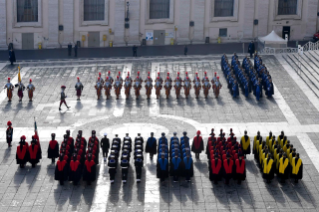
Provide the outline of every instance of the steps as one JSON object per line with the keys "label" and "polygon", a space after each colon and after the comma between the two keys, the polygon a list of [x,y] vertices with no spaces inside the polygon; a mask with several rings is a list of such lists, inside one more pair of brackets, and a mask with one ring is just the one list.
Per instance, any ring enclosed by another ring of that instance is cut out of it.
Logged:
{"label": "steps", "polygon": [[309,87],[318,98],[319,98],[319,55],[314,51],[307,51],[309,52],[304,52],[304,56],[298,56],[298,53],[289,54],[283,55],[282,56],[287,63],[292,67],[301,78]]}

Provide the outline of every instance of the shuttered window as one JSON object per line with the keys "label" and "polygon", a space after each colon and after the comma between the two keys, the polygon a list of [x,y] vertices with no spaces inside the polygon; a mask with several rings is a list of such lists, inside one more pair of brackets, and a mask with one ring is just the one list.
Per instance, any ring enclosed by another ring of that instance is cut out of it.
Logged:
{"label": "shuttered window", "polygon": [[17,0],[17,22],[38,22],[38,0]]}
{"label": "shuttered window", "polygon": [[169,17],[170,4],[170,0],[150,0],[150,19],[168,19]]}
{"label": "shuttered window", "polygon": [[100,21],[105,19],[105,0],[84,0],[84,21]]}
{"label": "shuttered window", "polygon": [[214,9],[214,17],[228,17],[233,16],[234,12],[234,0],[215,0]]}
{"label": "shuttered window", "polygon": [[278,15],[296,15],[297,13],[298,0],[279,0],[278,5]]}

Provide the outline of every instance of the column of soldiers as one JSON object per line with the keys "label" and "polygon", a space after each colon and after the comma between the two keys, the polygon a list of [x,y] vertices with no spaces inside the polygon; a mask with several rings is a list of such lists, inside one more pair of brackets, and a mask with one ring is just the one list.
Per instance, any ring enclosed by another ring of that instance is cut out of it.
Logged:
{"label": "column of soldiers", "polygon": [[254,138],[253,152],[260,169],[263,174],[263,178],[267,180],[269,184],[273,178],[275,173],[283,183],[286,179],[292,178],[296,183],[302,178],[303,174],[303,164],[300,158],[299,154],[294,147],[290,142],[282,131],[280,135],[276,138],[271,131],[264,141],[259,131]]}
{"label": "column of soldiers", "polygon": [[[15,84],[15,87],[10,81],[12,79],[8,78],[8,80],[4,87],[7,91],[7,97],[9,102],[11,102],[12,101],[13,93],[14,88],[16,87],[18,90],[17,94],[19,98],[19,102],[22,102],[23,96],[24,96],[23,93],[25,90],[25,87],[23,83],[22,82],[18,82],[18,84]],[[28,94],[29,100],[31,103],[33,98],[33,93],[35,89],[35,87],[32,83],[32,79],[29,80],[29,84],[26,88],[28,90]]]}
{"label": "column of soldiers", "polygon": [[262,89],[264,89],[265,93],[270,98],[274,93],[273,82],[272,84],[271,76],[268,71],[266,67],[262,62],[262,59],[256,53],[254,59],[254,66],[248,57],[244,57],[242,66],[238,60],[236,53],[232,56],[231,63],[229,63],[226,55],[224,54],[221,59],[221,66],[226,78],[228,83],[228,87],[231,91],[233,97],[237,97],[239,94],[239,90],[238,86],[240,86],[242,91],[247,98],[252,91],[256,98],[258,102],[263,95]]}
{"label": "column of soldiers", "polygon": [[242,147],[243,143],[243,139],[242,138],[240,145],[233,133],[232,129],[230,129],[230,136],[226,139],[222,129],[221,130],[218,138],[215,137],[214,129],[212,129],[210,136],[208,139],[206,151],[207,156],[209,165],[208,170],[209,168],[209,174],[210,180],[216,184],[224,178],[225,184],[229,184],[230,180],[232,179],[236,180],[239,185],[240,183],[246,179],[246,163],[245,161]]}
{"label": "column of soldiers", "polygon": [[[111,91],[112,87],[118,100],[121,93],[121,90],[124,86],[126,99],[130,98],[130,91],[133,86],[137,100],[140,95],[140,91],[142,87],[142,83],[145,82],[146,95],[149,100],[152,93],[153,86],[157,97],[159,99],[161,90],[164,86],[166,98],[168,99],[170,95],[171,90],[174,86],[176,98],[179,98],[181,89],[184,88],[185,93],[185,97],[188,98],[190,91],[192,87],[190,79],[187,72],[184,80],[180,77],[180,73],[178,71],[176,79],[172,80],[168,72],[165,80],[162,79],[158,71],[158,75],[154,81],[154,86],[153,84],[153,80],[150,76],[150,72],[148,72],[148,75],[145,81],[142,79],[139,71],[134,81],[131,77],[129,71],[124,81],[121,76],[121,72],[120,71],[114,81],[110,74],[110,71],[108,71],[108,75],[104,81],[100,73],[95,85],[95,87],[97,94],[97,99],[100,100],[102,93],[103,88],[105,91],[106,98],[109,99],[111,95]],[[212,87],[214,92],[215,97],[218,98],[220,89],[221,89],[222,85],[220,82],[216,72],[211,82],[207,76],[207,72],[205,72],[205,75],[201,81],[199,77],[197,72],[193,81],[196,99],[200,96],[200,91],[203,87],[205,98],[208,98],[210,88]],[[76,85],[76,89],[79,100],[83,86],[78,79],[78,81]]]}

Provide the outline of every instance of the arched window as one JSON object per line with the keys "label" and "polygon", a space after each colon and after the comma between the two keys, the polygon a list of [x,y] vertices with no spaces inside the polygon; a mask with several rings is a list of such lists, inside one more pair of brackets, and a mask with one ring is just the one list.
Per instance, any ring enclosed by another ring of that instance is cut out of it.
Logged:
{"label": "arched window", "polygon": [[214,17],[226,17],[233,16],[234,14],[234,0],[215,0],[214,7]]}
{"label": "arched window", "polygon": [[105,0],[84,0],[84,21],[100,21],[105,19]]}
{"label": "arched window", "polygon": [[167,19],[169,18],[170,6],[170,0],[150,0],[150,19]]}
{"label": "arched window", "polygon": [[38,0],[17,0],[17,22],[38,22]]}
{"label": "arched window", "polygon": [[279,0],[278,3],[278,15],[296,15],[297,13],[298,0]]}

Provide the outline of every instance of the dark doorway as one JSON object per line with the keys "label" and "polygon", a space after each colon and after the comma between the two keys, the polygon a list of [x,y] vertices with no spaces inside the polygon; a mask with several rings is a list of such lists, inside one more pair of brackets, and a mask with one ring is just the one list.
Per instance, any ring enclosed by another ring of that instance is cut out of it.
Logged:
{"label": "dark doorway", "polygon": [[290,26],[283,26],[282,37],[284,39],[285,39],[285,35],[288,34],[288,40],[290,40]]}

